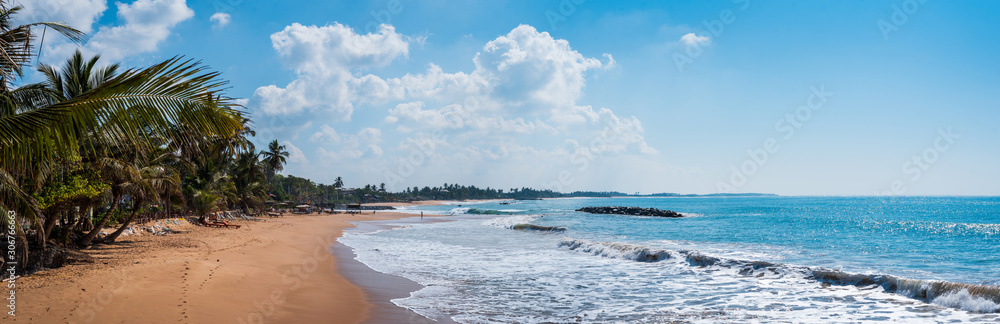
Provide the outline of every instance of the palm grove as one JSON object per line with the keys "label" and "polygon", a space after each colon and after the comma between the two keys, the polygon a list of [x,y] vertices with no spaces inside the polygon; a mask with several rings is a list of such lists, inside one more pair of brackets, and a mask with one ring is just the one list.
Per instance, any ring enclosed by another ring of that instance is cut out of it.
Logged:
{"label": "palm grove", "polygon": [[[248,115],[224,93],[225,81],[215,72],[195,61],[177,57],[142,69],[124,69],[117,64],[101,62],[99,56],[86,57],[77,51],[60,66],[34,66],[44,78],[43,82],[24,84],[25,72],[36,59],[39,32],[46,30],[78,43],[86,37],[83,33],[62,23],[42,22],[13,26],[12,22],[22,8],[3,1],[0,6],[0,76],[3,82],[0,91],[0,210],[5,215],[14,215],[13,222],[5,216],[2,229],[15,231],[16,251],[5,251],[4,263],[14,261],[20,269],[53,266],[61,247],[87,246],[94,244],[102,227],[116,225],[118,230],[98,240],[112,243],[139,214],[157,213],[167,216],[193,213],[201,217],[221,208],[241,209],[247,212],[259,212],[268,196],[268,181],[280,170],[289,154],[275,141],[259,153],[247,138],[254,135]],[[16,255],[16,260],[8,260],[7,255]]]}
{"label": "palm grove", "polygon": [[[275,139],[259,152],[248,138],[255,135],[249,115],[225,93],[226,80],[197,61],[176,57],[143,69],[125,69],[117,64],[100,61],[100,56],[88,57],[77,51],[60,66],[39,65],[34,67],[45,80],[37,83],[24,82],[25,72],[36,61],[39,31],[53,32],[74,42],[83,42],[85,34],[59,22],[40,22],[14,26],[12,22],[22,8],[0,0],[0,212],[11,217],[3,217],[3,232],[12,231],[15,245],[4,245],[3,265],[13,262],[21,270],[59,266],[65,248],[86,247],[96,243],[113,243],[141,214],[168,217],[195,215],[202,219],[216,210],[237,209],[249,214],[262,212],[269,200],[290,203],[332,203],[427,199],[532,198],[562,196],[549,190],[540,191],[527,188],[504,190],[444,184],[440,187],[409,188],[397,193],[386,192],[385,184],[365,186],[355,190],[342,190],[343,180],[338,176],[332,185],[317,184],[308,179],[279,175],[290,153]],[[102,228],[113,226],[118,230],[99,238]]]}

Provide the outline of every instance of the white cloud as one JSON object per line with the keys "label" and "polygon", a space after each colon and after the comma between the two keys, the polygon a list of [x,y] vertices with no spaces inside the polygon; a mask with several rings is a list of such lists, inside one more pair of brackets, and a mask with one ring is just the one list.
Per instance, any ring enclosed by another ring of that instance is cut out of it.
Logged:
{"label": "white cloud", "polygon": [[[526,134],[538,132],[554,132],[555,128],[542,120],[526,120],[525,115],[544,116],[547,120],[561,124],[587,121],[584,117],[577,115],[575,106],[585,86],[585,75],[588,70],[613,67],[615,63],[612,55],[606,54],[607,64],[595,58],[589,58],[572,49],[567,41],[554,39],[548,33],[540,32],[528,25],[521,25],[510,32],[487,43],[473,59],[476,69],[470,73],[445,73],[439,66],[431,64],[425,73],[386,80],[392,89],[384,92],[389,99],[422,99],[418,101],[398,104],[385,119],[388,123],[400,123],[399,129],[406,131],[421,129],[459,129]],[[425,101],[441,103],[439,109],[425,109]]]}
{"label": "white cloud", "polygon": [[119,19],[126,21],[124,25],[112,27],[103,27],[86,43],[87,47],[108,57],[113,60],[120,59],[130,55],[156,51],[159,44],[169,36],[173,27],[180,23],[193,17],[195,12],[186,6],[186,0],[137,0],[131,4],[117,3]]}
{"label": "white cloud", "polygon": [[231,21],[231,16],[227,13],[217,12],[210,17],[210,22],[214,23],[214,27],[219,28],[227,26]]}
{"label": "white cloud", "polygon": [[356,77],[353,72],[387,65],[397,58],[408,55],[408,44],[405,37],[397,33],[391,25],[381,25],[378,33],[361,35],[349,27],[337,23],[325,26],[305,26],[295,23],[276,33],[271,35],[272,45],[282,59],[285,66],[295,71],[297,78],[284,87],[270,85],[258,88],[250,103],[267,115],[294,114],[304,111],[322,109],[338,113],[342,119],[348,120],[359,97],[358,92],[385,89],[384,81],[374,76]]}
{"label": "white cloud", "polygon": [[93,29],[93,25],[107,8],[107,0],[32,0],[17,2],[24,7],[18,15],[14,17],[16,25],[38,22],[63,22],[70,26],[89,34]]}
{"label": "white cloud", "polygon": [[[83,46],[80,50],[89,55],[100,54],[108,61],[115,61],[134,55],[156,51],[159,45],[170,36],[172,27],[193,17],[195,12],[187,6],[185,0],[137,0],[131,3],[116,2],[120,24],[116,26],[103,26],[98,29]],[[51,48],[46,53],[46,61],[60,62],[77,49],[78,45],[61,40],[50,43]]]}
{"label": "white cloud", "polygon": [[[355,134],[338,132],[332,125],[323,125],[310,138],[323,169],[313,171],[323,173],[330,168],[368,178],[364,182],[392,182],[382,177],[390,170],[400,175],[420,170],[407,176],[406,182],[463,178],[540,187],[540,183],[524,183],[528,181],[549,181],[565,169],[581,169],[572,161],[586,158],[587,163],[613,163],[648,166],[645,158],[658,152],[645,142],[643,125],[637,118],[619,116],[610,109],[579,105],[590,72],[614,68],[617,64],[609,53],[601,59],[586,56],[573,49],[568,42],[524,24],[486,43],[478,54],[470,58],[475,67],[470,71],[447,71],[431,62],[424,71],[391,78],[364,73],[409,55],[410,37],[398,34],[388,25],[375,34],[361,35],[344,26],[307,27],[295,24],[272,36],[272,42],[286,67],[296,72],[296,78],[284,87],[272,85],[258,88],[250,106],[268,116],[285,117],[316,109],[332,112],[347,119],[360,102],[386,112],[382,119],[405,137],[387,146],[382,145],[382,132],[374,128],[364,129]],[[438,135],[432,149],[419,145]],[[666,168],[662,170],[665,175],[676,170]]]}
{"label": "white cloud", "polygon": [[704,46],[710,44],[710,40],[708,36],[699,36],[694,33],[690,33],[683,35],[680,39],[680,41],[687,46]]}
{"label": "white cloud", "polygon": [[308,161],[303,152],[303,151],[288,141],[282,141],[281,144],[285,146],[289,153],[289,157],[288,157],[287,161],[291,163],[304,163],[308,162]]}
{"label": "white cloud", "polygon": [[310,141],[319,144],[317,151],[321,158],[326,162],[342,161],[346,159],[354,159],[378,157],[383,156],[383,150],[379,144],[382,142],[381,130],[374,128],[364,128],[356,134],[347,134],[339,133],[332,127],[328,125],[322,125],[319,131],[310,136]]}
{"label": "white cloud", "polygon": [[315,133],[310,137],[310,141],[315,142],[340,143],[341,139],[340,134],[336,132],[333,128],[328,125],[322,125],[320,131]]}
{"label": "white cloud", "polygon": [[604,66],[598,59],[585,57],[570,47],[568,41],[554,39],[546,32],[539,32],[533,27],[526,25],[520,25],[505,36],[501,36],[485,45],[483,51],[475,56],[476,72],[492,82],[491,92],[506,103],[516,105],[535,104],[541,106],[570,106],[580,97],[585,83],[584,72]]}

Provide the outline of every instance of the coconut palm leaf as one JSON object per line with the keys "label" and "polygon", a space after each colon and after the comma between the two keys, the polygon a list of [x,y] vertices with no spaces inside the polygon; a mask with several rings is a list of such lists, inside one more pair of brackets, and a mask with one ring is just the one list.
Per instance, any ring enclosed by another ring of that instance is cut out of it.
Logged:
{"label": "coconut palm leaf", "polygon": [[[35,109],[0,117],[0,154],[0,168],[24,168],[45,158],[77,149],[77,144],[117,146],[122,145],[148,148],[152,137],[166,138],[177,141],[191,141],[204,137],[229,137],[242,130],[242,116],[230,99],[218,96],[226,82],[219,80],[219,72],[211,72],[197,62],[176,57],[143,70],[129,70],[78,96]],[[181,124],[190,132],[178,133],[170,130]]]}

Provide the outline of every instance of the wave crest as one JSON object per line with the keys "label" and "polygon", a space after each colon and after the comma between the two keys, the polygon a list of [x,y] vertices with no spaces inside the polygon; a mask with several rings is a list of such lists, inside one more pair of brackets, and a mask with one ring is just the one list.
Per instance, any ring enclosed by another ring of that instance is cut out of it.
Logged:
{"label": "wave crest", "polygon": [[637,245],[623,243],[609,242],[595,242],[583,240],[567,239],[560,241],[559,246],[578,251],[611,258],[622,259],[643,262],[655,262],[671,258],[670,252]]}
{"label": "wave crest", "polygon": [[908,279],[885,274],[861,274],[823,268],[816,268],[779,264],[763,261],[751,261],[721,258],[703,254],[697,251],[670,251],[641,245],[613,242],[598,242],[579,239],[564,239],[559,242],[559,247],[609,258],[643,262],[654,262],[675,258],[693,267],[716,267],[736,269],[738,275],[759,277],[770,276],[782,277],[789,275],[826,284],[875,288],[880,287],[886,292],[924,301],[942,306],[973,312],[987,313],[1000,312],[1000,286],[930,280]]}

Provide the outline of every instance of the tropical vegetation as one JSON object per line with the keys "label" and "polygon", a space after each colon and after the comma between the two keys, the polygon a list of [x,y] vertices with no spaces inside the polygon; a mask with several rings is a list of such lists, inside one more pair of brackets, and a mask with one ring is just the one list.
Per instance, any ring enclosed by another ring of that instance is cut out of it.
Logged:
{"label": "tropical vegetation", "polygon": [[[167,215],[196,212],[204,215],[220,208],[261,209],[267,193],[265,173],[280,169],[281,160],[264,162],[247,138],[253,134],[250,120],[242,108],[224,93],[226,81],[198,61],[177,57],[143,68],[126,69],[115,63],[103,62],[99,56],[88,57],[80,52],[75,53],[60,66],[40,65],[34,68],[44,81],[31,83],[25,76],[36,60],[38,35],[45,29],[77,43],[85,39],[85,33],[57,21],[12,25],[22,8],[7,2],[0,2],[0,170],[0,212],[14,217],[3,217],[4,232],[12,232],[17,251],[4,251],[18,257],[14,261],[21,269],[51,266],[51,254],[63,247],[86,247],[98,240],[112,243],[138,215],[152,213]],[[112,224],[119,226],[113,233],[100,238],[102,228]]]}

